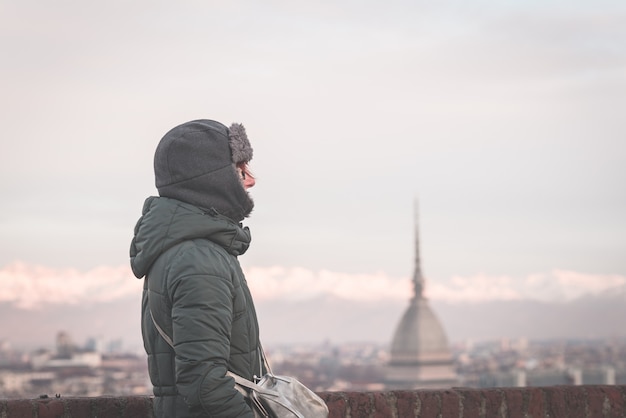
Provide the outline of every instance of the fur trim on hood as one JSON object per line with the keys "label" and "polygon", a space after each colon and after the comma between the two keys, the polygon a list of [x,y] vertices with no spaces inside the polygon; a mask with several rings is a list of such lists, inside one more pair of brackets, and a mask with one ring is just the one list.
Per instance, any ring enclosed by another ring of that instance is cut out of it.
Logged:
{"label": "fur trim on hood", "polygon": [[253,156],[253,151],[246,133],[245,127],[239,123],[232,123],[228,133],[233,163],[237,164],[244,162],[249,162]]}

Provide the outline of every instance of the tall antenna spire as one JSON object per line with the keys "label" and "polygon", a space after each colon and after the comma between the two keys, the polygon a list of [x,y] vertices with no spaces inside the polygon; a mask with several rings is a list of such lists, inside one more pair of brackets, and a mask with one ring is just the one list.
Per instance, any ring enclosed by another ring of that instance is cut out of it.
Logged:
{"label": "tall antenna spire", "polygon": [[414,205],[414,211],[415,233],[415,262],[413,279],[414,291],[414,300],[421,299],[423,298],[424,280],[421,269],[421,265],[419,245],[419,238],[418,215],[418,202],[415,198]]}

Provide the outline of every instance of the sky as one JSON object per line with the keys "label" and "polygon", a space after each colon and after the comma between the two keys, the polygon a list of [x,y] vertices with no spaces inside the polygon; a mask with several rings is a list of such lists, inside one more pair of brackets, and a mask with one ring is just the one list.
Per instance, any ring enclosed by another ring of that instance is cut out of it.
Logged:
{"label": "sky", "polygon": [[252,229],[252,247],[240,258],[256,297],[295,299],[328,293],[347,298],[402,301],[410,298],[417,220],[426,293],[430,298],[452,302],[513,299],[564,300],[626,287],[626,55],[626,4],[622,1],[375,1],[158,1],[110,2],[0,0],[1,85],[0,190],[0,300],[27,309],[46,303],[90,303],[135,295],[142,288],[128,268],[128,248],[145,197],[156,194],[151,161],[159,139],[173,126],[198,118],[244,123],[255,152],[251,167],[258,180],[251,192],[257,206],[245,223]]}

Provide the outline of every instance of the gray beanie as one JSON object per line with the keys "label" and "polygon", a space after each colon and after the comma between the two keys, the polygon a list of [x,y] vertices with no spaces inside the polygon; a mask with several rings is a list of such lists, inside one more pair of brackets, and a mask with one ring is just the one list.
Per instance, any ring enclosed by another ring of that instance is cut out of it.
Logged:
{"label": "gray beanie", "polygon": [[194,205],[204,209],[212,209],[238,223],[249,215],[255,205],[243,186],[235,166],[238,163],[251,161],[253,152],[244,127],[240,124],[232,124],[230,129],[218,122],[210,120],[195,120],[180,125],[167,132],[158,145],[154,157],[154,166],[156,185],[160,196],[174,198]]}

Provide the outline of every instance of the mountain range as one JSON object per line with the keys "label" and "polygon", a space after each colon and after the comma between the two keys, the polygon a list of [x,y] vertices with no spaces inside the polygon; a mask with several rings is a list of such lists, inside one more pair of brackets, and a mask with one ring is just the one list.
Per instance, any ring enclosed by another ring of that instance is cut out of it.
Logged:
{"label": "mountain range", "polygon": [[[569,302],[542,302],[530,300],[492,301],[477,303],[453,303],[431,300],[431,306],[443,325],[451,342],[505,338],[552,339],[625,337],[626,331],[622,321],[626,316],[626,297],[622,292],[597,296],[585,296]],[[384,344],[391,341],[396,326],[409,302],[401,303],[393,301],[356,301],[325,295],[316,298],[296,301],[282,300],[264,300],[256,303],[262,335],[266,344],[372,342]],[[79,346],[89,337],[98,337],[105,341],[122,340],[126,348],[141,351],[141,338],[139,326],[140,306],[139,296],[106,303],[93,303],[89,305],[52,305],[35,309],[20,309],[7,302],[0,304],[0,339],[9,342],[15,347],[30,348],[54,346],[56,333],[66,331]]]}

